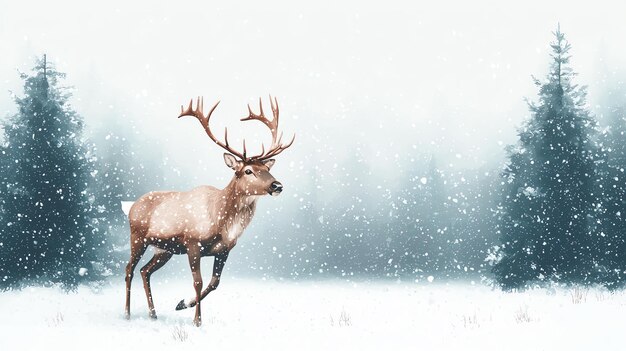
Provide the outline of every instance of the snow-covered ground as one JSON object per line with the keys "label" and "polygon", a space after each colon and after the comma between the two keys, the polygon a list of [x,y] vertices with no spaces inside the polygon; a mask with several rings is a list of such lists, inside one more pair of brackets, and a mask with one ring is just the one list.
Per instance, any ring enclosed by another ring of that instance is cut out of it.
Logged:
{"label": "snow-covered ground", "polygon": [[622,334],[626,321],[626,294],[621,292],[613,294],[598,290],[538,290],[522,293],[504,293],[484,286],[468,284],[419,283],[273,282],[229,279],[225,276],[219,289],[203,301],[203,327],[192,327],[193,308],[176,312],[174,308],[179,299],[192,296],[191,279],[165,282],[156,275],[153,279],[153,291],[159,320],[148,320],[145,296],[138,274],[134,282],[130,321],[123,319],[124,287],[117,278],[98,291],[82,286],[77,293],[66,294],[56,288],[29,288],[19,292],[0,293],[0,350],[212,350],[219,349],[260,350],[375,350],[403,349],[436,350],[626,350],[626,336]]}

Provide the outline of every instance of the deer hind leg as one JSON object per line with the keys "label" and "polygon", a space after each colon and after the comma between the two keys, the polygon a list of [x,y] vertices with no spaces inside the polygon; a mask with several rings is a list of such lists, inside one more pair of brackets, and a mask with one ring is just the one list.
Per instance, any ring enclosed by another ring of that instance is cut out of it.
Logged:
{"label": "deer hind leg", "polygon": [[126,268],[126,292],[125,315],[125,319],[130,319],[130,305],[131,283],[133,278],[134,270],[137,264],[143,255],[147,247],[143,241],[138,239],[132,240],[131,238],[131,253],[129,262]]}
{"label": "deer hind leg", "polygon": [[149,314],[150,318],[155,319],[157,318],[152,297],[150,284],[150,280],[151,274],[162,267],[172,258],[173,254],[169,252],[162,250],[157,249],[157,250],[151,260],[144,266],[140,269],[148,303],[149,310]]}

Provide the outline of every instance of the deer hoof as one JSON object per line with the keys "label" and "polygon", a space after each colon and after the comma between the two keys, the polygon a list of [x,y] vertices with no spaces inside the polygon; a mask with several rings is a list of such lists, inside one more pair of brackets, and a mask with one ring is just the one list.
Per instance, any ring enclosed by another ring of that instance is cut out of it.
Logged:
{"label": "deer hoof", "polygon": [[124,317],[126,320],[130,320],[130,314],[129,312],[125,312]]}
{"label": "deer hoof", "polygon": [[155,311],[150,311],[149,315],[150,319],[155,320],[157,320],[157,315]]}
{"label": "deer hoof", "polygon": [[185,309],[187,308],[187,304],[186,306],[184,299],[180,301],[177,305],[175,309],[178,311],[179,310]]}
{"label": "deer hoof", "polygon": [[194,319],[193,324],[195,325],[193,326],[200,327],[202,323],[200,319]]}

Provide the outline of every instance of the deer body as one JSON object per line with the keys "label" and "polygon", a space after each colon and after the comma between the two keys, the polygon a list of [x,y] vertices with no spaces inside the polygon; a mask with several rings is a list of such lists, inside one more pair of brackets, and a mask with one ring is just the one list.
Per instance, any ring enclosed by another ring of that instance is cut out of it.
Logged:
{"label": "deer body", "polygon": [[[273,157],[291,145],[293,141],[284,146],[277,137],[278,117],[278,105],[275,99],[272,103],[273,120],[269,121],[263,114],[262,105],[260,115],[253,114],[251,110],[249,116],[241,120],[259,120],[272,130],[272,144],[266,153],[264,146],[260,155],[247,158],[244,140],[244,150],[241,154],[228,145],[227,133],[225,144],[216,139],[208,127],[209,119],[217,104],[210,110],[209,115],[205,117],[202,111],[202,101],[198,99],[197,109],[193,111],[191,103],[187,110],[183,110],[180,116],[193,116],[198,119],[209,137],[217,144],[230,152],[224,154],[224,161],[235,173],[229,184],[221,190],[211,186],[201,186],[185,192],[157,191],[147,193],[134,203],[129,211],[131,255],[126,271],[126,299],[125,312],[126,318],[130,318],[130,294],[134,268],[148,247],[152,246],[156,248],[153,258],[140,270],[149,307],[149,317],[157,319],[152,299],[149,276],[170,260],[174,254],[187,254],[192,274],[195,297],[187,301],[181,300],[176,307],[177,310],[196,306],[194,324],[199,326],[201,322],[200,301],[219,286],[222,270],[230,252],[254,216],[257,199],[264,195],[279,195],[282,191],[282,186],[269,172],[274,163]],[[200,259],[205,256],[214,256],[213,274],[208,285],[202,290],[203,283],[200,268]]]}
{"label": "deer body", "polygon": [[129,215],[132,230],[133,240],[143,241],[160,249],[176,254],[187,254],[186,244],[193,242],[200,246],[202,256],[212,256],[221,252],[232,249],[243,232],[250,222],[254,214],[258,196],[252,195],[248,196],[236,193],[231,184],[224,189],[220,190],[210,186],[201,186],[186,192],[151,192],[141,197],[131,208]]}

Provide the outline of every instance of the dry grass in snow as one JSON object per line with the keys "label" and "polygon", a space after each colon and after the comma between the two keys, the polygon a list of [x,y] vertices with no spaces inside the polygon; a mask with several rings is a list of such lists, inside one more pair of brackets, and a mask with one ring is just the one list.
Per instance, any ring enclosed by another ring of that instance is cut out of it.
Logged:
{"label": "dry grass in snow", "polygon": [[0,350],[191,350],[220,348],[233,349],[321,350],[326,349],[356,350],[417,349],[500,350],[626,350],[626,340],[620,337],[626,318],[626,295],[598,290],[534,290],[521,293],[506,293],[483,286],[468,284],[407,283],[277,282],[242,280],[225,277],[217,291],[209,295],[203,304],[203,327],[192,327],[193,308],[176,312],[174,308],[178,300],[192,296],[191,280],[163,282],[156,274],[153,280],[153,292],[159,319],[155,321],[148,319],[146,301],[140,279],[134,281],[130,321],[123,319],[124,288],[121,279],[114,279],[97,291],[82,286],[77,293],[66,294],[55,288],[28,288],[24,290],[0,293]]}

